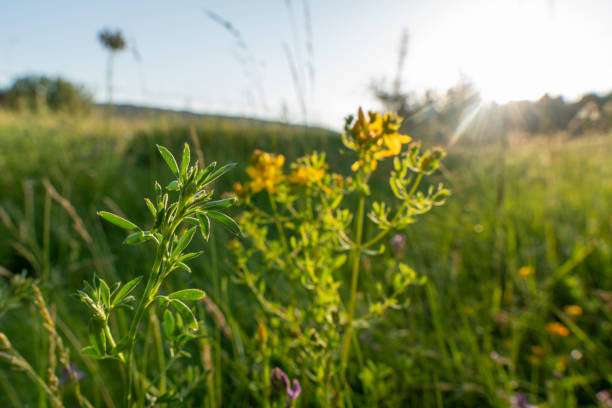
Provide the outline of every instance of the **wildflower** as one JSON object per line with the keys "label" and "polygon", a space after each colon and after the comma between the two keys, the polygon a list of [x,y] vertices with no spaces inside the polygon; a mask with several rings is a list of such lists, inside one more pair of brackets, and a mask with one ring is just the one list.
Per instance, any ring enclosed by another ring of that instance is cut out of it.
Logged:
{"label": "wildflower", "polygon": [[246,195],[247,189],[247,185],[244,185],[238,182],[235,182],[233,186],[233,190],[236,196],[240,198],[244,197]]}
{"label": "wildflower", "polygon": [[557,335],[563,337],[567,337],[570,333],[568,328],[562,324],[558,322],[551,322],[546,325],[546,329],[549,333]]}
{"label": "wildflower", "polygon": [[524,278],[533,275],[535,272],[534,268],[530,266],[522,266],[518,271],[519,276],[523,277]]}
{"label": "wildflower", "polygon": [[537,406],[529,403],[529,402],[526,395],[520,393],[515,396],[511,398],[510,399],[511,406],[514,408],[537,408]]}
{"label": "wildflower", "polygon": [[401,125],[402,119],[392,112],[388,112],[383,116],[375,112],[368,112],[368,118],[367,120],[361,108],[359,108],[357,120],[353,123],[353,116],[348,117],[345,124],[345,131],[343,134],[343,141],[346,146],[358,153],[359,159],[352,165],[351,170],[356,171],[363,166],[369,166],[370,170],[375,170],[377,166],[377,161],[389,157],[397,155],[401,152],[402,145],[410,142],[411,138],[409,136],[399,134],[398,131]]}
{"label": "wildflower", "polygon": [[[344,179],[342,175],[334,173],[332,176],[332,181],[334,185],[338,187],[342,187],[344,184]],[[347,178],[347,183],[349,182],[350,178],[351,177]]]}
{"label": "wildflower", "polygon": [[598,400],[602,403],[603,406],[612,407],[612,394],[607,390],[602,390],[598,392],[597,392],[596,396]]}
{"label": "wildflower", "polygon": [[571,316],[578,316],[582,315],[583,311],[583,309],[578,305],[569,305],[564,308],[565,313]]}
{"label": "wildflower", "polygon": [[76,380],[76,381],[80,381],[85,375],[83,371],[79,370],[75,364],[71,362],[70,365],[70,370],[66,369],[63,365],[60,370],[60,374],[58,382],[58,386],[62,386],[72,380],[73,374]]}
{"label": "wildflower", "polygon": [[583,356],[583,354],[580,350],[574,349],[570,352],[570,354],[571,358],[576,361],[580,360]]}
{"label": "wildflower", "polygon": [[289,181],[294,184],[297,184],[305,186],[310,186],[314,184],[319,184],[325,173],[324,169],[317,169],[309,165],[304,166],[295,166],[294,170],[289,176]]}
{"label": "wildflower", "polygon": [[512,365],[512,361],[508,358],[501,355],[497,352],[492,350],[489,354],[490,359],[495,362],[501,365],[508,365],[508,366]]}
{"label": "wildflower", "polygon": [[404,250],[406,237],[402,234],[395,234],[389,241],[396,255],[400,253]]}
{"label": "wildflower", "polygon": [[292,384],[290,384],[289,377],[279,367],[275,367],[271,372],[270,380],[275,392],[282,392],[284,388],[287,395],[286,404],[287,407],[291,406],[294,401],[298,398],[301,392],[301,387],[299,381],[296,379],[293,380]]}
{"label": "wildflower", "polygon": [[246,172],[252,180],[248,185],[253,193],[259,192],[265,188],[269,193],[274,193],[276,190],[279,183],[283,181],[284,177],[282,169],[285,159],[283,155],[277,155],[256,150],[251,159],[252,166],[249,166],[246,170]]}

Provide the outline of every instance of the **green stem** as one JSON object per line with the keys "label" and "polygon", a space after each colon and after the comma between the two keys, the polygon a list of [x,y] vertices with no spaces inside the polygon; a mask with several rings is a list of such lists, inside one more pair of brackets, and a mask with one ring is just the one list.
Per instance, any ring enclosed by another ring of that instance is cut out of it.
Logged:
{"label": "green stem", "polygon": [[288,247],[287,241],[282,224],[281,226],[279,215],[276,204],[270,192],[268,195],[271,206],[273,212],[273,216],[274,220],[281,243],[285,257],[285,262],[286,260],[288,266],[292,264],[292,262]]}
{"label": "green stem", "polygon": [[163,347],[163,343],[161,335],[161,329],[159,320],[155,314],[151,312],[151,321],[153,322],[154,338],[156,346],[156,350],[159,370],[160,370],[159,381],[159,392],[163,395],[166,391],[166,365],[164,352]]}
{"label": "green stem", "polygon": [[125,408],[130,408],[132,400],[133,379],[135,367],[134,365],[133,354],[137,330],[147,308],[153,301],[158,290],[165,275],[163,268],[164,264],[163,259],[170,241],[176,229],[182,220],[183,208],[182,194],[174,212],[167,218],[173,220],[171,224],[164,230],[162,239],[158,246],[154,264],[147,280],[147,284],[134,316],[128,336],[128,341],[126,361],[127,361],[129,377],[128,378],[128,389],[124,401]]}
{"label": "green stem", "polygon": [[165,240],[162,240],[158,248],[154,265],[148,278],[145,290],[136,310],[130,329],[128,336],[128,343],[126,355],[126,361],[128,368],[128,388],[125,395],[124,404],[124,408],[130,408],[132,398],[134,362],[133,359],[133,353],[137,330],[146,309],[151,302],[152,295],[151,292],[157,277],[159,269],[161,265],[165,246]]}
{"label": "green stem", "polygon": [[359,197],[357,216],[357,221],[355,241],[355,246],[353,252],[353,261],[351,282],[350,295],[346,328],[343,339],[342,354],[340,372],[340,384],[339,391],[341,392],[344,387],[345,379],[345,374],[349,357],[352,332],[352,326],[354,314],[355,302],[359,272],[362,235],[363,231],[365,196],[362,192]]}

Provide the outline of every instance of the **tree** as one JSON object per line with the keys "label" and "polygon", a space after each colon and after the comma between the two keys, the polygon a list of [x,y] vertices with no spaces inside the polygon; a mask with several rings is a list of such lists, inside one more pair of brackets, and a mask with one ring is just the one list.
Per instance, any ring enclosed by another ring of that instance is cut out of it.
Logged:
{"label": "tree", "polygon": [[109,112],[109,116],[112,108],[113,69],[114,55],[126,48],[126,42],[120,30],[112,31],[108,29],[103,29],[98,35],[99,40],[103,46],[109,51],[107,66],[107,93]]}
{"label": "tree", "polygon": [[74,114],[83,113],[87,113],[90,109],[92,105],[92,98],[90,93],[83,87],[72,83],[62,78],[50,78],[43,76],[24,76],[16,80],[9,88],[4,91],[0,91],[0,104],[15,110],[25,110],[33,112],[42,112],[46,111],[57,112],[66,112]]}

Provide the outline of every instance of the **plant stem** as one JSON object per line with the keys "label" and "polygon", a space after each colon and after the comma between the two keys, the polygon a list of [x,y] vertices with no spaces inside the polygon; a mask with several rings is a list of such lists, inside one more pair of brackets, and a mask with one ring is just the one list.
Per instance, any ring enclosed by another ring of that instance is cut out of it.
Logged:
{"label": "plant stem", "polygon": [[142,297],[139,303],[132,322],[128,336],[128,343],[126,356],[126,360],[128,371],[128,388],[125,395],[124,404],[124,408],[130,408],[132,399],[133,377],[134,366],[133,355],[136,333],[145,311],[152,300],[151,292],[157,277],[161,265],[166,242],[165,238],[158,247],[155,262],[147,281],[147,284]]}
{"label": "plant stem", "polygon": [[166,391],[166,365],[161,332],[160,322],[155,313],[150,313],[150,318],[153,324],[154,339],[155,341],[158,365],[160,371],[159,380],[159,390],[160,394],[164,394]]}
{"label": "plant stem", "polygon": [[268,193],[269,199],[273,213],[274,220],[279,236],[285,257],[285,260],[288,266],[292,265],[292,262],[287,241],[282,225],[281,226],[279,215],[275,201],[270,193]]}
{"label": "plant stem", "polygon": [[353,261],[351,282],[350,295],[346,328],[343,338],[342,354],[340,372],[340,383],[339,392],[344,388],[346,370],[350,351],[350,347],[352,332],[352,326],[354,314],[355,302],[359,272],[362,235],[363,229],[365,198],[364,193],[360,193],[358,205],[356,233],[355,240],[355,246],[353,252]]}
{"label": "plant stem", "polygon": [[423,172],[419,172],[419,173],[412,186],[404,201],[395,215],[391,221],[389,227],[384,229],[378,233],[375,237],[363,244],[361,247],[365,249],[370,247],[375,244],[387,234],[394,226],[398,219],[401,215],[408,204],[410,199],[415,192],[418,187],[423,176]]}

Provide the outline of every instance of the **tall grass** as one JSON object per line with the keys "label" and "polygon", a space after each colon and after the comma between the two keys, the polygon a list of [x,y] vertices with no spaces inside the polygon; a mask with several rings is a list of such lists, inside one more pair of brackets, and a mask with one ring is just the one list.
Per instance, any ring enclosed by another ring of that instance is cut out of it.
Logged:
{"label": "tall grass", "polygon": [[[522,394],[532,403],[573,407],[598,405],[597,392],[612,388],[612,353],[608,344],[612,334],[612,220],[610,216],[612,168],[609,163],[612,141],[610,134],[575,140],[535,140],[511,143],[501,151],[497,145],[454,145],[434,183],[443,180],[454,191],[444,211],[435,212],[405,233],[404,246],[363,264],[357,296],[367,298],[376,292],[375,280],[392,280],[393,262],[402,261],[429,278],[426,286],[410,288],[410,307],[389,313],[366,329],[357,330],[347,371],[356,406],[505,406]],[[282,153],[292,160],[314,149],[327,151],[328,162],[348,172],[352,161],[342,155],[339,136],[323,130],[306,130],[270,123],[213,118],[187,123],[177,119],[114,122],[113,132],[107,133],[100,121],[52,117],[23,119],[0,113],[0,204],[1,208],[0,263],[7,272],[3,273],[0,300],[0,328],[35,372],[45,364],[38,339],[45,333],[37,313],[19,290],[17,273],[38,279],[42,293],[56,308],[56,328],[71,350],[71,360],[87,374],[79,383],[83,395],[91,396],[93,406],[111,406],[121,399],[125,378],[116,375],[115,361],[93,361],[79,354],[88,333],[83,307],[71,294],[95,273],[105,279],[126,281],[141,274],[151,250],[121,247],[122,233],[99,222],[94,211],[101,209],[127,214],[139,225],[146,224],[141,196],[152,196],[151,179],[170,182],[163,164],[152,147],[158,142],[177,152],[194,130],[204,160],[235,161],[240,164],[217,189],[218,194],[229,190],[234,181],[244,180],[244,168],[254,148]],[[201,303],[207,336],[191,352],[210,374],[194,394],[204,407],[257,405],[251,391],[256,364],[249,358],[257,330],[252,294],[233,282],[225,231],[218,229],[216,237],[203,248],[211,256],[192,265],[193,275],[170,278],[170,287],[192,285],[206,289],[209,303]],[[4,363],[0,367],[0,406],[34,405],[38,399],[27,376]],[[141,350],[149,374],[158,371],[158,343],[153,335]],[[546,329],[554,321],[569,329],[567,337]],[[372,184],[376,195],[387,188],[375,178]],[[77,229],[75,217],[79,218],[91,242]],[[125,331],[125,320],[118,318],[114,330]],[[572,305],[580,306],[582,314],[570,314]],[[310,407],[315,401],[305,397],[300,403]]]}

